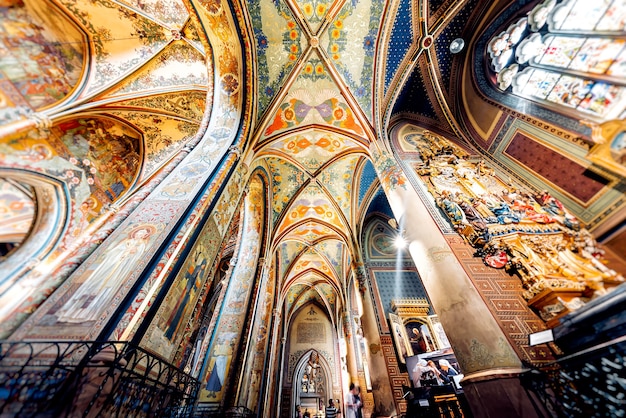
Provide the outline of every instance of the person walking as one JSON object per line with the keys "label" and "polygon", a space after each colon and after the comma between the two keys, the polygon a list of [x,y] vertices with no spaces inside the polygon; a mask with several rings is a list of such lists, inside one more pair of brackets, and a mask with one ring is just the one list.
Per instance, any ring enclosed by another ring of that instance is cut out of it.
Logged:
{"label": "person walking", "polygon": [[329,403],[325,410],[325,418],[337,418],[338,414],[338,410],[335,406],[333,399],[329,399]]}

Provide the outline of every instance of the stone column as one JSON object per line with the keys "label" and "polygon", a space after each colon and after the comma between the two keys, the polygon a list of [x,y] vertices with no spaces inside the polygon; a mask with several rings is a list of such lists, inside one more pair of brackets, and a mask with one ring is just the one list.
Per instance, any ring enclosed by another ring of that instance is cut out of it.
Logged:
{"label": "stone column", "polygon": [[462,266],[453,253],[427,208],[394,159],[387,152],[374,150],[373,154],[375,167],[393,213],[408,244],[408,248],[434,308],[448,336],[465,377],[462,384],[475,417],[497,417],[538,416],[516,377],[524,370],[520,360]]}

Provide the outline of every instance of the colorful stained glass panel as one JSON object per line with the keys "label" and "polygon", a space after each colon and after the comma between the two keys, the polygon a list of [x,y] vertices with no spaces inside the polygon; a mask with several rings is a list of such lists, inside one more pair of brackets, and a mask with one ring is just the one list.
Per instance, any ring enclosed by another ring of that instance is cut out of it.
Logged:
{"label": "colorful stained glass panel", "polygon": [[544,42],[546,46],[543,55],[539,61],[541,64],[566,68],[570,63],[573,57],[575,57],[581,47],[585,41],[585,38],[563,37],[548,36]]}
{"label": "colorful stained glass panel", "polygon": [[626,0],[615,0],[607,10],[604,16],[600,20],[596,28],[597,31],[622,31],[626,29]]}
{"label": "colorful stained glass panel", "polygon": [[559,74],[537,69],[532,69],[528,81],[519,94],[529,97],[534,97],[544,99],[552,89],[558,80],[559,78]]}
{"label": "colorful stained glass panel", "polygon": [[605,116],[613,110],[617,108],[623,108],[624,104],[624,98],[625,88],[616,86],[601,82],[596,82],[589,94],[580,104],[578,109],[583,111],[601,116]]}
{"label": "colorful stained glass panel", "polygon": [[568,14],[566,19],[564,19],[560,28],[565,31],[593,31],[600,20],[602,18],[611,2],[610,0],[578,0]]}
{"label": "colorful stained glass panel", "polygon": [[582,101],[593,86],[593,82],[576,77],[562,76],[556,84],[548,96],[547,100],[570,107],[575,107]]}
{"label": "colorful stained glass panel", "polygon": [[609,75],[619,77],[626,77],[626,47],[617,57],[609,69],[607,73]]}
{"label": "colorful stained glass panel", "polygon": [[574,70],[585,72],[601,74],[605,73],[612,63],[614,58],[622,51],[626,42],[623,40],[613,40],[605,38],[588,38],[578,53],[571,62],[570,68]]}

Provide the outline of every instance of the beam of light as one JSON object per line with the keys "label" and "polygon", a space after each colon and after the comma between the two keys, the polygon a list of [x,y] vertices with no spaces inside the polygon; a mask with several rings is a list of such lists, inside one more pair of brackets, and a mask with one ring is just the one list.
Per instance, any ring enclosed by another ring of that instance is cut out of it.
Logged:
{"label": "beam of light", "polygon": [[397,249],[401,250],[406,248],[407,246],[407,242],[405,238],[400,234],[398,234],[394,240],[394,245]]}

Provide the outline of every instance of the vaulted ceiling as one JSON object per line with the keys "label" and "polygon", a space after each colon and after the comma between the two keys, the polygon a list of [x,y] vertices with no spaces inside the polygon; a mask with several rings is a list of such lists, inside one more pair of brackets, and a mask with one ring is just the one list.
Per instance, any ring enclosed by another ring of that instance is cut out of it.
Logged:
{"label": "vaulted ceiling", "polygon": [[[421,86],[428,83],[431,92],[446,90],[439,81],[449,64],[436,69],[437,60],[447,60],[447,45],[431,48],[433,41],[460,10],[467,2],[461,1],[303,0],[253,0],[242,3],[248,14],[244,20],[250,24],[253,41],[250,46],[253,90],[252,122],[246,152],[253,165],[264,167],[271,180],[271,237],[287,313],[314,299],[336,319],[345,299],[352,266],[359,259],[361,226],[368,206],[379,187],[369,156],[369,148],[386,146],[377,133],[383,132],[393,113],[406,113],[408,108],[417,110],[438,99],[427,95]],[[52,130],[57,155],[72,156],[93,168],[89,190],[75,189],[81,200],[91,202],[74,225],[92,220],[102,208],[157,172],[174,154],[193,139],[211,113],[215,62],[202,26],[221,7],[219,1],[153,0],[54,0],[44,3],[26,1],[29,9],[47,29],[20,27],[25,8],[18,8],[5,25],[3,38],[11,62],[36,61],[47,88],[37,90],[25,82],[29,70],[14,68],[12,82],[28,103],[10,103],[0,111],[0,120],[18,120],[32,111],[54,113]],[[124,154],[125,161],[105,161],[81,144],[81,137],[102,135],[106,130],[114,135],[102,139],[113,152]],[[20,43],[47,44],[46,54],[55,62],[37,61],[12,44],[11,33]],[[432,111],[432,119],[447,120],[443,110]],[[460,23],[455,33],[446,34],[444,43],[461,31]],[[222,79],[219,87],[228,90],[230,80]],[[71,107],[71,118],[64,118],[64,112]],[[5,0],[10,4],[20,4],[22,0]]]}
{"label": "vaulted ceiling", "polygon": [[[465,2],[412,2],[408,0],[393,4],[381,1],[307,0],[292,1],[256,0],[248,3],[256,43],[257,123],[251,140],[256,162],[266,167],[271,176],[272,208],[272,248],[276,249],[278,269],[288,316],[309,300],[328,308],[331,318],[336,319],[341,305],[346,303],[352,270],[361,261],[361,244],[359,240],[368,206],[379,185],[368,155],[369,147],[384,146],[377,134],[390,118],[392,107],[411,73],[419,73],[418,58],[433,45],[430,29],[439,34]],[[402,113],[407,106],[418,106],[431,100],[421,84],[421,91],[399,105]],[[434,73],[425,80],[438,80],[440,72]],[[450,54],[446,46],[441,55]]]}

